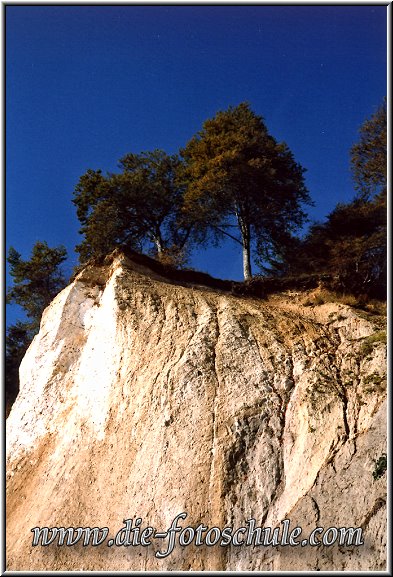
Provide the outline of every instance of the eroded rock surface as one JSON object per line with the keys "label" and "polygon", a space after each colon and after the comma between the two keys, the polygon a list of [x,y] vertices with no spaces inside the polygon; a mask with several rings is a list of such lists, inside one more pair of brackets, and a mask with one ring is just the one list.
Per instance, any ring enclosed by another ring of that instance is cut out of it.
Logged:
{"label": "eroded rock surface", "polygon": [[[56,298],[44,313],[40,329],[21,364],[21,390],[7,421],[7,570],[386,570],[386,473],[374,480],[375,462],[386,450],[386,346],[378,336],[384,329],[383,319],[369,317],[339,303],[305,307],[303,294],[289,293],[262,300],[237,297],[205,287],[177,285],[118,254],[113,261],[99,267],[89,266]],[[316,527],[363,527],[364,545],[356,547],[176,547],[172,555],[159,560],[154,553],[165,546],[162,541],[145,548],[87,547],[32,547],[31,527],[109,527],[112,537],[127,518],[142,517],[143,525],[166,531],[175,515],[184,511],[189,515],[182,526],[241,527],[252,517],[258,525],[274,527],[289,518],[292,528],[299,524],[306,536]]]}

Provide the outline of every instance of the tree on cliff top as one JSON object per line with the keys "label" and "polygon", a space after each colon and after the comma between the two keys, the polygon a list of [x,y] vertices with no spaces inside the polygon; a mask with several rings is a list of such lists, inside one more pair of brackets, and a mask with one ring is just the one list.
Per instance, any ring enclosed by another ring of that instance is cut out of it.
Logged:
{"label": "tree on cliff top", "polygon": [[[215,117],[205,122],[201,131],[195,135],[181,152],[186,164],[187,186],[185,197],[186,210],[192,211],[201,224],[220,234],[229,236],[242,246],[244,279],[249,279],[251,275],[251,247],[253,240],[268,258],[276,240],[282,237],[282,232],[296,230],[305,221],[305,214],[300,207],[302,203],[311,203],[304,181],[304,169],[295,161],[286,143],[278,143],[269,133],[262,118],[254,114],[247,103],[242,104],[217,113]],[[240,233],[240,239],[232,233],[234,226]]]}
{"label": "tree on cliff top", "polygon": [[386,98],[382,104],[372,116],[364,122],[360,129],[360,140],[351,148],[351,161],[352,171],[356,189],[361,197],[366,200],[375,194],[382,193],[386,194],[387,176],[387,121]]}
{"label": "tree on cliff top", "polygon": [[120,244],[126,244],[132,248],[141,250],[145,245],[152,247],[159,258],[163,260],[164,254],[182,255],[193,228],[185,219],[181,210],[183,194],[183,190],[178,180],[178,172],[182,161],[175,155],[171,156],[160,150],[138,154],[128,154],[119,162],[122,173],[103,176],[101,171],[88,170],[80,179],[75,189],[73,202],[77,209],[77,216],[82,225],[80,232],[85,238],[77,248],[82,263],[92,256],[107,253]]}
{"label": "tree on cliff top", "polygon": [[314,272],[329,273],[335,278],[331,288],[353,294],[382,298],[386,298],[387,252],[386,240],[387,232],[387,190],[386,186],[387,152],[386,136],[387,130],[386,100],[371,119],[364,122],[360,130],[360,140],[351,148],[351,158],[355,187],[358,192],[353,201],[346,204],[338,204],[323,223],[315,223],[303,240],[295,239],[283,246],[280,259],[276,262],[272,272],[279,274],[294,274]]}

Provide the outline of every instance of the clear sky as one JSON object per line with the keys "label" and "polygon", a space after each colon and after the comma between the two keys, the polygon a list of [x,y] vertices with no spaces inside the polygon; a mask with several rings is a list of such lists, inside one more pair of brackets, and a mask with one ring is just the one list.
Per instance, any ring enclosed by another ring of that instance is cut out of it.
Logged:
{"label": "clear sky", "polygon": [[[248,100],[254,112],[263,117],[271,134],[278,140],[285,140],[299,163],[307,169],[306,183],[316,206],[307,210],[311,220],[322,219],[341,201],[349,201],[354,194],[349,165],[349,148],[357,141],[359,126],[377,109],[386,93],[386,35],[387,5],[365,5],[244,6],[162,5],[136,6],[6,5],[6,70],[5,83],[6,115],[6,248],[12,245],[27,259],[36,240],[46,240],[50,246],[64,244],[69,252],[68,273],[77,262],[74,246],[80,242],[79,225],[71,198],[77,180],[89,168],[116,172],[118,160],[128,152],[138,152],[160,148],[170,153],[176,152],[219,110]],[[230,241],[220,248],[195,253],[190,265],[222,278],[240,279],[242,271],[239,247]],[[12,310],[8,321],[14,322]]]}

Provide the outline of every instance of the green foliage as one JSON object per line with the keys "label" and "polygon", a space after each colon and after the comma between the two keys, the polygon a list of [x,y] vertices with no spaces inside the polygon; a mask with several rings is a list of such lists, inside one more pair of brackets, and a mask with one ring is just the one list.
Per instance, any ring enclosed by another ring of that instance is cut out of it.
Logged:
{"label": "green foliage", "polygon": [[137,154],[129,154],[120,160],[121,173],[103,176],[101,171],[88,170],[80,179],[75,189],[73,202],[77,208],[77,215],[82,225],[80,232],[84,237],[83,243],[76,247],[82,263],[91,257],[108,253],[117,246],[124,244],[133,249],[140,250],[147,244],[155,250],[159,257],[167,251],[175,261],[184,250],[192,231],[192,225],[186,219],[182,209],[183,190],[180,179],[181,161],[176,155],[170,156],[159,150]]}
{"label": "green foliage", "polygon": [[357,200],[347,205],[339,205],[329,216],[324,230],[325,234],[320,235],[320,249],[325,248],[328,259],[327,267],[329,271],[335,274],[337,278],[334,288],[338,290],[351,292],[355,294],[364,294],[384,298],[386,289],[386,275],[387,257],[386,234],[387,217],[386,206],[386,196],[379,195],[371,201]]}
{"label": "green foliage", "polygon": [[373,473],[373,477],[374,481],[377,480],[382,477],[385,473],[387,469],[387,455],[386,453],[382,453],[378,460],[374,461],[375,463],[375,467]]}
{"label": "green foliage", "polygon": [[319,252],[326,250],[329,270],[336,272],[338,279],[337,288],[357,294],[363,294],[380,298],[386,298],[387,254],[386,238],[387,234],[387,191],[386,187],[387,161],[387,135],[386,100],[375,114],[363,124],[360,130],[360,141],[351,148],[351,161],[355,185],[358,195],[353,202],[346,205],[338,205],[328,218],[326,225],[320,230],[322,234],[319,239]]}
{"label": "green foliage", "polygon": [[14,284],[7,292],[7,304],[15,303],[23,308],[27,316],[32,322],[32,327],[38,330],[41,314],[66,283],[65,279],[59,267],[65,260],[67,256],[66,249],[62,246],[51,249],[46,242],[37,242],[33,248],[30,260],[24,261],[21,256],[12,246],[9,250],[7,260],[10,265],[10,274],[13,278]]}
{"label": "green foliage", "polygon": [[386,192],[387,174],[387,115],[386,98],[383,103],[371,117],[370,119],[366,120],[360,129],[360,140],[351,148],[351,165],[356,188],[361,198],[369,198],[375,194]]}
{"label": "green foliage", "polygon": [[[215,117],[205,122],[201,131],[193,137],[181,153],[185,161],[185,177],[187,183],[186,200],[186,210],[195,214],[199,222],[219,236],[225,233],[243,246],[244,270],[245,279],[251,276],[250,256],[252,239],[265,259],[275,250],[275,246],[284,235],[300,226],[306,218],[300,203],[311,203],[304,182],[304,169],[296,163],[286,143],[278,143],[269,133],[262,118],[254,114],[247,103],[242,103],[236,107],[217,113]],[[240,232],[240,239],[230,232],[235,225]]]}
{"label": "green foliage", "polygon": [[23,357],[34,335],[32,328],[30,323],[18,321],[15,325],[12,325],[7,328],[6,337],[5,375],[5,398],[6,414],[8,415],[10,409],[18,393],[19,387],[19,367]]}
{"label": "green foliage", "polygon": [[364,378],[365,392],[370,393],[376,392],[376,391],[380,392],[384,392],[386,389],[386,377],[381,375],[376,372],[371,373],[373,374],[368,375]]}
{"label": "green foliage", "polygon": [[381,343],[386,344],[387,342],[387,335],[385,330],[381,330],[383,331],[378,331],[367,337],[363,340],[361,348],[361,352],[362,356],[367,357],[373,351],[374,345]]}
{"label": "green foliage", "polygon": [[34,335],[38,332],[42,312],[65,285],[66,281],[59,267],[67,255],[65,247],[49,248],[46,242],[38,242],[34,245],[30,260],[23,260],[18,252],[11,246],[7,259],[10,266],[10,273],[14,281],[13,286],[7,290],[6,304],[15,303],[22,307],[29,320],[25,322],[19,322],[8,327],[6,337],[5,381],[6,395],[6,412],[8,413],[17,395],[19,388],[19,365]]}
{"label": "green foliage", "polygon": [[348,293],[368,298],[372,297],[382,299],[386,298],[387,254],[386,238],[387,234],[386,152],[386,103],[361,129],[361,141],[352,148],[352,163],[356,188],[359,193],[352,202],[345,204],[338,204],[323,223],[317,223],[312,226],[304,239],[290,238],[279,246],[277,252],[279,258],[274,262],[271,270],[274,274],[329,273],[334,278],[328,288],[343,294]]}

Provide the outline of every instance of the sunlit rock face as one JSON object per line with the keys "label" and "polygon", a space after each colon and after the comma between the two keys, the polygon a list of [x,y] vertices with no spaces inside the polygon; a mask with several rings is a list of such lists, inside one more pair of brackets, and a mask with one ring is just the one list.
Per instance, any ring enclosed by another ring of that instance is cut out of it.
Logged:
{"label": "sunlit rock face", "polygon": [[[21,390],[7,421],[7,570],[148,570],[256,570],[260,571],[309,570],[386,570],[386,473],[375,474],[379,458],[386,452],[386,364],[384,339],[377,339],[385,321],[336,303],[304,307],[304,293],[275,294],[264,300],[237,297],[211,288],[170,281],[118,252],[101,266],[89,266],[46,308],[39,331],[21,364]],[[165,532],[178,513],[188,513],[179,526],[244,527],[252,517],[258,526],[275,528],[288,518],[291,529],[299,525],[305,538],[315,527],[362,527],[364,545],[350,546],[181,546],[177,542],[171,554],[160,558],[156,553],[168,549],[168,539],[153,539],[150,546],[108,547],[106,542],[99,546],[32,546],[33,527],[108,527],[111,537],[123,526],[123,520],[141,518],[141,525]]]}

